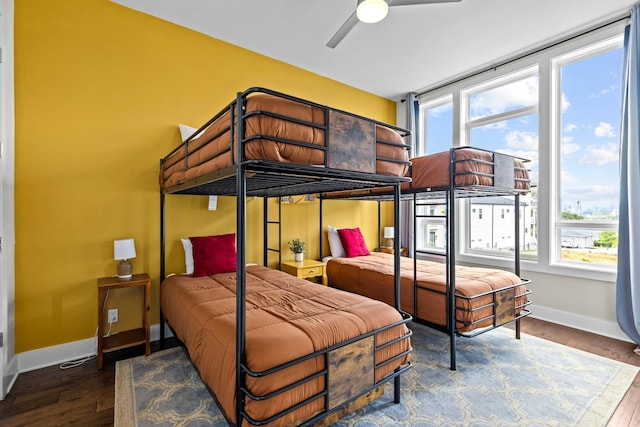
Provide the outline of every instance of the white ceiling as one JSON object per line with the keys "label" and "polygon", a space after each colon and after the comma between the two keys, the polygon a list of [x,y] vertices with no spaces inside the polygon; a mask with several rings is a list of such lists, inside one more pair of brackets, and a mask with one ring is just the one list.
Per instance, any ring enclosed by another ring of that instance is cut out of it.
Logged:
{"label": "white ceiling", "polygon": [[409,91],[418,91],[497,63],[506,59],[627,14],[637,0],[464,0],[459,3],[431,4],[389,8],[389,15],[381,22],[374,24],[359,23],[334,50],[326,47],[326,43],[355,9],[355,0],[111,0],[126,6],[330,78],[360,89],[397,101]]}

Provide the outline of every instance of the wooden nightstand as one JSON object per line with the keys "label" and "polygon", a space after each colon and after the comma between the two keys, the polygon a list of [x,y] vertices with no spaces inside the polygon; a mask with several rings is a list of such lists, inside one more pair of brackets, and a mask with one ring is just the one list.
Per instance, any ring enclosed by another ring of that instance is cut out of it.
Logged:
{"label": "wooden nightstand", "polygon": [[[381,247],[379,251],[385,253],[394,254],[394,250],[393,248],[389,248]],[[400,255],[406,257],[408,256],[408,252],[406,248],[401,248],[400,251]]]}
{"label": "wooden nightstand", "polygon": [[290,261],[286,261],[281,263],[281,270],[287,273],[300,278],[305,278],[322,277],[322,284],[326,286],[328,282],[326,274],[326,264],[321,261],[304,259],[302,262]]}
{"label": "wooden nightstand", "polygon": [[[99,278],[97,283],[98,289],[98,346],[97,359],[98,369],[102,369],[104,353],[136,345],[144,344],[146,357],[151,354],[150,347],[150,309],[151,281],[147,273],[143,274],[134,274],[130,280],[121,280],[116,277],[107,277]],[[144,287],[144,310],[141,328],[134,329],[117,333],[108,337],[103,337],[104,333],[103,329],[104,321],[104,301],[107,291],[130,287]]]}

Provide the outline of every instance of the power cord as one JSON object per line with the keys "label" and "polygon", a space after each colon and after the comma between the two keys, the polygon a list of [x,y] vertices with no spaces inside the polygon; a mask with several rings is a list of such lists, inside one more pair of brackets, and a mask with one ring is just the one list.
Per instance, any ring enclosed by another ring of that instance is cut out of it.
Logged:
{"label": "power cord", "polygon": [[73,368],[81,365],[88,361],[93,359],[93,358],[97,357],[97,336],[98,328],[97,326],[94,338],[94,349],[92,354],[82,358],[70,361],[65,362],[60,364],[59,368],[64,370],[65,369]]}
{"label": "power cord", "polygon": [[[59,369],[68,369],[80,366],[86,362],[93,359],[93,358],[97,357],[97,349],[98,329],[97,325],[96,330],[94,337],[94,349],[92,354],[82,358],[65,362],[59,365]],[[105,311],[109,294],[109,290],[107,290],[102,310]],[[108,337],[111,333],[112,322],[109,322],[109,329],[103,337]]]}

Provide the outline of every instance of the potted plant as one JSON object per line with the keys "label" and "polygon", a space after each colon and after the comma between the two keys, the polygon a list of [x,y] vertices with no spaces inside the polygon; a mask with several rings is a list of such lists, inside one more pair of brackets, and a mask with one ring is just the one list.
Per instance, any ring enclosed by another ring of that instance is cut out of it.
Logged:
{"label": "potted plant", "polygon": [[295,261],[299,261],[297,262],[303,261],[303,255],[306,250],[306,245],[303,241],[298,238],[295,238],[289,242],[288,242],[291,252],[295,254],[294,255]]}

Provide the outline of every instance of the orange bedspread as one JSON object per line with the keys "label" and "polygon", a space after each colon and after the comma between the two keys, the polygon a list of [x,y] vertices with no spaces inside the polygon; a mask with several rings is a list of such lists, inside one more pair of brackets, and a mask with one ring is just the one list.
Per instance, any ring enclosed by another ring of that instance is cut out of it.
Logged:
{"label": "orange bedspread", "polygon": [[[261,371],[401,320],[401,316],[395,309],[378,301],[319,285],[261,266],[247,267],[246,316],[246,359],[248,367],[254,371]],[[235,423],[235,328],[236,314],[235,273],[225,273],[217,275],[194,278],[190,276],[171,276],[161,284],[161,303],[163,314],[189,352],[191,358],[205,382],[214,393],[230,420]],[[253,419],[262,420],[324,389],[324,379],[321,377],[278,396],[261,401],[247,400],[245,410]],[[253,393],[260,395],[270,392],[319,371],[324,368],[324,356],[318,356],[274,374],[259,378],[247,377],[247,387]],[[325,399],[319,399],[268,425],[286,425],[308,418],[322,409]],[[411,348],[408,338],[376,352],[374,360],[378,363]],[[407,331],[405,324],[376,334],[378,344],[403,336]],[[397,367],[408,362],[407,356],[375,370],[376,381],[381,379]]]}
{"label": "orange bedspread", "polygon": [[[261,113],[248,117],[245,121],[245,138],[256,138],[245,143],[246,160],[264,160],[311,165],[325,165],[325,151],[276,140],[285,139],[308,144],[321,148],[325,148],[325,130],[321,127],[317,127]],[[163,189],[177,185],[231,165],[231,138],[230,113],[228,111],[204,130],[202,135],[184,144],[176,151],[167,157],[160,172],[160,184]],[[248,97],[246,103],[246,112],[269,112],[295,120],[323,126],[331,126],[325,122],[327,109],[313,106],[267,94],[257,94]],[[375,174],[404,176],[408,168],[408,151],[403,147],[380,143],[375,144],[376,156],[382,159],[375,161],[376,167]],[[375,131],[375,139],[404,144],[402,137],[392,129],[376,124]],[[381,158],[401,160],[407,164],[391,162]]]}
{"label": "orange bedspread", "polygon": [[[394,303],[393,268],[393,255],[375,252],[370,255],[351,258],[333,258],[327,264],[327,273],[329,285],[392,304]],[[437,262],[418,260],[417,270],[418,296],[417,313],[414,307],[414,272],[413,259],[401,256],[401,309],[411,314],[416,318],[444,326],[446,325],[446,300],[444,295],[446,283],[445,264]],[[511,272],[497,269],[456,266],[456,295],[470,297],[523,282],[520,278]],[[491,294],[472,300],[458,298],[455,305],[458,309],[456,331],[465,332],[478,328],[492,325],[491,319],[472,325],[467,325],[462,322],[472,323],[491,314],[491,307],[470,313],[465,311],[474,307],[480,307],[493,303]],[[516,297],[516,305],[525,304],[526,296]],[[525,293],[525,285],[516,287],[516,294]]]}

